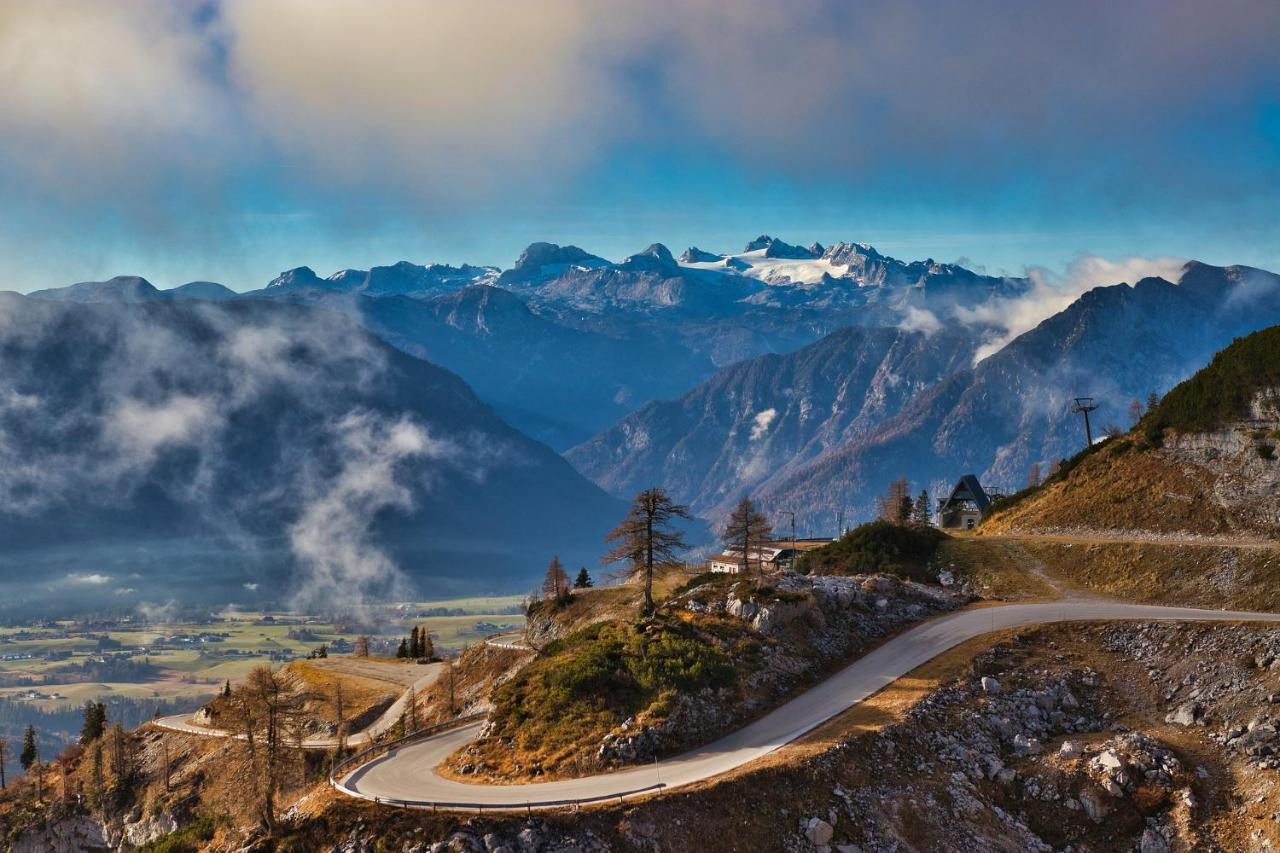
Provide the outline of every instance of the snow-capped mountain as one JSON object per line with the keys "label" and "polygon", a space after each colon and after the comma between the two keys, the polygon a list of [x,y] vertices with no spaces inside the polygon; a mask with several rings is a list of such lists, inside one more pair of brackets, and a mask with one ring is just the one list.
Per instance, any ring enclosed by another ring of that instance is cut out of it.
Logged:
{"label": "snow-capped mountain", "polygon": [[478,267],[466,264],[456,267],[443,264],[417,265],[406,260],[389,266],[375,266],[368,270],[349,269],[341,270],[322,280],[310,267],[305,266],[286,271],[271,281],[261,293],[265,296],[326,293],[427,296],[446,292],[475,284],[492,282],[498,275],[498,269],[491,267]]}
{"label": "snow-capped mountain", "polygon": [[871,515],[874,499],[889,481],[905,475],[920,484],[954,480],[964,473],[978,473],[983,482],[1013,491],[1023,486],[1033,462],[1046,471],[1050,463],[1078,452],[1084,441],[1082,420],[1069,412],[1074,396],[1092,396],[1099,407],[1092,417],[1097,433],[1112,424],[1126,429],[1130,424],[1129,406],[1153,393],[1161,394],[1199,368],[1236,337],[1280,322],[1280,276],[1247,267],[1215,267],[1193,262],[1186,265],[1177,283],[1158,278],[1094,289],[970,369],[958,371],[909,399],[898,414],[803,464],[780,470],[754,490],[770,507],[791,509],[814,521],[830,519],[835,510],[845,509],[854,517]]}

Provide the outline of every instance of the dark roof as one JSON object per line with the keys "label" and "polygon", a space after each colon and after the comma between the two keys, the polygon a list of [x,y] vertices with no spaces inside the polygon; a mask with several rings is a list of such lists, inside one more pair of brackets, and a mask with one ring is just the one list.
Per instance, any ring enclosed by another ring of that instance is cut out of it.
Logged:
{"label": "dark roof", "polygon": [[950,495],[943,504],[943,509],[948,508],[951,504],[966,501],[973,501],[980,511],[985,511],[990,506],[991,500],[979,482],[976,476],[972,474],[967,474],[962,476],[953,489]]}

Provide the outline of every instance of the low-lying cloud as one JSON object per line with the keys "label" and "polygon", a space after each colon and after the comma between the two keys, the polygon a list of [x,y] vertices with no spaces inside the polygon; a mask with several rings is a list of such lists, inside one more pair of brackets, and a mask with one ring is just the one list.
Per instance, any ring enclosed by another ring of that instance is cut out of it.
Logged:
{"label": "low-lying cloud", "polygon": [[[351,320],[327,312],[269,306],[165,306],[154,313],[132,306],[76,306],[11,297],[0,299],[0,349],[7,354],[0,382],[0,514],[14,519],[47,518],[70,507],[127,508],[142,489],[154,508],[157,489],[184,511],[199,513],[198,524],[252,553],[265,530],[263,519],[280,518],[297,569],[291,584],[301,605],[340,600],[346,607],[408,589],[393,561],[373,540],[371,526],[385,514],[412,510],[415,493],[429,487],[430,468],[456,464],[471,452],[437,438],[409,412],[370,408],[357,402],[385,378],[386,352]],[[113,578],[106,572],[68,574],[66,582],[80,586],[107,585]],[[266,458],[255,459],[255,445],[274,449]],[[255,578],[243,587],[253,593],[260,583]]]}
{"label": "low-lying cloud", "polygon": [[999,351],[1010,341],[1068,307],[1084,293],[1097,287],[1123,283],[1134,284],[1143,278],[1158,277],[1176,283],[1181,277],[1186,260],[1170,258],[1129,258],[1117,261],[1099,257],[1083,257],[1074,262],[1063,272],[1059,273],[1043,268],[1029,269],[1027,277],[1031,285],[1025,293],[1009,298],[997,297],[976,306],[958,306],[953,309],[957,319],[967,324],[984,326],[993,330],[991,337],[979,348],[975,356],[975,363]]}

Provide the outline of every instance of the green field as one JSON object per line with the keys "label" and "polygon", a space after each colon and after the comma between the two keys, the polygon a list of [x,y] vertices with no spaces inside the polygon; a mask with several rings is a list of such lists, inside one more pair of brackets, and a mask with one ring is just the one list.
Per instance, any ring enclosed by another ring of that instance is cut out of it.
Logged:
{"label": "green field", "polygon": [[[268,655],[290,649],[296,657],[305,657],[312,649],[342,639],[354,643],[357,633],[298,613],[234,612],[217,613],[211,622],[197,624],[179,621],[161,625],[114,624],[96,627],[90,632],[72,621],[37,627],[0,627],[0,656],[31,656],[17,660],[0,660],[0,697],[19,697],[35,689],[41,697],[23,701],[48,709],[114,696],[173,699],[202,699],[213,694],[224,681],[238,679],[257,666],[272,662]],[[369,634],[376,640],[396,641],[414,625],[429,627],[437,650],[456,651],[495,632],[518,630],[525,623],[522,614],[505,612],[521,604],[519,595],[436,600],[384,606],[376,609],[369,620],[383,627]],[[132,661],[150,663],[156,671],[140,682],[105,679],[69,683],[65,668],[92,665],[98,650],[98,637],[105,635],[123,648],[103,650],[109,655],[144,647],[148,653],[131,656]],[[217,642],[157,645],[162,638],[183,635],[225,635]],[[418,613],[446,609],[453,615],[423,616]],[[305,631],[315,639],[290,637],[289,633]],[[262,622],[269,615],[275,622]]]}

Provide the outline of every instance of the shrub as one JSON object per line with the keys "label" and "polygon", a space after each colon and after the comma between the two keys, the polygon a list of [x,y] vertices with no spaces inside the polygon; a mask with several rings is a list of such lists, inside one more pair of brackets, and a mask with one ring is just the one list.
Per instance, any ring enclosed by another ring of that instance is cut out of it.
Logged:
{"label": "shrub", "polygon": [[1259,456],[1265,460],[1275,460],[1275,446],[1268,444],[1256,444],[1256,450]]}
{"label": "shrub", "polygon": [[1159,447],[1164,430],[1171,429],[1185,433],[1212,431],[1247,415],[1250,402],[1260,391],[1280,387],[1280,326],[1274,326],[1236,340],[1216,355],[1207,366],[1169,392],[1153,410],[1147,413],[1142,422],[1144,433],[1151,442]]}
{"label": "shrub", "polygon": [[138,848],[139,853],[195,853],[205,847],[204,843],[213,839],[216,827],[214,819],[203,815],[190,824]]}
{"label": "shrub", "polygon": [[918,579],[925,579],[925,569],[940,544],[947,538],[946,534],[932,527],[898,525],[887,521],[874,521],[855,528],[836,541],[801,556],[797,562],[797,569],[805,573],[828,574],[856,574],[876,572],[888,572]]}

